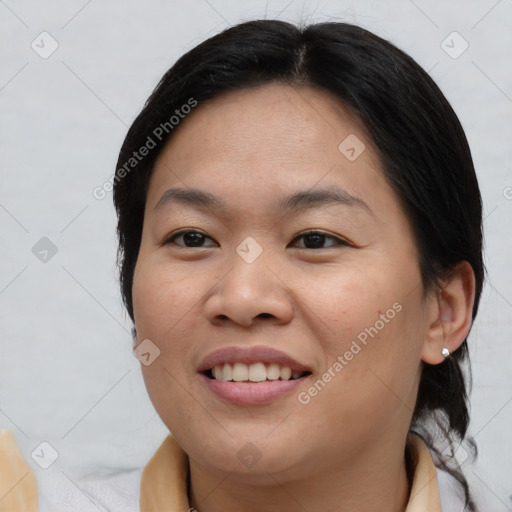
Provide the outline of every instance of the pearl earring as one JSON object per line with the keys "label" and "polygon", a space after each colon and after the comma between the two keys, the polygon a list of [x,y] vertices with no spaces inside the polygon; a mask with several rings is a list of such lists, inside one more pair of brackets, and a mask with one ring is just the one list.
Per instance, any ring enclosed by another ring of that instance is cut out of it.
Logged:
{"label": "pearl earring", "polygon": [[441,352],[445,359],[446,358],[450,355],[450,353],[449,349],[445,347],[446,348],[443,348]]}

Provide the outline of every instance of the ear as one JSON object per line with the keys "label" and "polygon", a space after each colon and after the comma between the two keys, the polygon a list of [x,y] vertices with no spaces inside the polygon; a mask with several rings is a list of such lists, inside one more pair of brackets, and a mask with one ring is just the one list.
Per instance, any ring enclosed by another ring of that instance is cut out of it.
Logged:
{"label": "ear", "polygon": [[475,279],[473,269],[467,261],[460,261],[441,283],[441,289],[436,293],[432,293],[427,300],[427,329],[421,355],[423,361],[433,365],[441,363],[444,359],[441,350],[446,347],[452,353],[460,346],[470,331],[472,320],[472,312],[475,295]]}

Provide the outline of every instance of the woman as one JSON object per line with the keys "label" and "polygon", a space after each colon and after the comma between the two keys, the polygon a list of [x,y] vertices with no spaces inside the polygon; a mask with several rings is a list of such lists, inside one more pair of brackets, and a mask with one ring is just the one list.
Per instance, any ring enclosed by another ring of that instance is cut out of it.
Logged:
{"label": "woman", "polygon": [[158,414],[172,433],[147,465],[141,480],[141,510],[256,510],[442,510],[435,465],[459,480],[466,510],[477,510],[469,485],[451,454],[465,437],[469,420],[463,364],[468,362],[467,338],[478,307],[485,272],[482,260],[481,199],[468,145],[458,118],[436,85],[412,59],[389,43],[359,27],[341,23],[325,23],[299,28],[285,22],[263,20],[240,24],[214,36],[184,55],[164,76],[127,134],[118,159],[114,196],[118,216],[119,252],[123,298],[134,325],[134,349],[140,360],[148,392]]}
{"label": "woman", "polygon": [[[391,44],[360,27],[341,23],[322,23],[299,28],[285,22],[259,20],[234,26],[190,50],[166,73],[129,130],[120,153],[114,183],[114,199],[118,217],[119,257],[123,298],[134,325],[134,350],[141,363],[147,390],[158,414],[172,433],[144,468],[140,488],[140,511],[325,510],[418,511],[477,510],[474,496],[458,464],[465,449],[453,453],[465,438],[469,420],[464,364],[469,368],[467,338],[478,308],[483,283],[481,198],[467,141],[456,115],[436,85],[413,60]],[[463,504],[454,509],[457,492],[441,485],[448,473],[459,482]],[[34,508],[34,483],[27,479],[26,495]],[[12,449],[21,473],[30,471]],[[465,450],[476,450],[471,438]]]}

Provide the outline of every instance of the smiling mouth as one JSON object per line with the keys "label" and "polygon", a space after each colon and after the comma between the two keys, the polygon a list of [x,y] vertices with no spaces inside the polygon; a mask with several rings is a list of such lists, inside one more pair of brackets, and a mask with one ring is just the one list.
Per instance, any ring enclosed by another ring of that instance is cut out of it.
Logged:
{"label": "smiling mouth", "polygon": [[210,379],[228,382],[234,382],[254,384],[259,382],[296,380],[312,374],[308,371],[302,372],[292,371],[290,367],[284,366],[275,363],[267,364],[260,362],[251,364],[239,363],[227,363],[216,365],[203,373]]}

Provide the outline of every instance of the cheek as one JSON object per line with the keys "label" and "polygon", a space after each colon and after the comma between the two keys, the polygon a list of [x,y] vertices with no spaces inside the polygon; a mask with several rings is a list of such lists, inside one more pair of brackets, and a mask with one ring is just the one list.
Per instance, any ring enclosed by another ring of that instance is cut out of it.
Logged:
{"label": "cheek", "polygon": [[133,301],[135,324],[139,339],[149,338],[163,342],[179,336],[179,332],[186,328],[187,322],[187,316],[198,299],[189,278],[183,275],[183,272],[177,272],[171,267],[163,265],[157,261],[145,260],[139,260],[134,274],[133,291]]}
{"label": "cheek", "polygon": [[343,390],[347,405],[352,408],[354,413],[362,407],[377,417],[383,417],[404,407],[410,410],[414,408],[415,393],[413,388],[418,375],[421,349],[424,337],[424,331],[422,323],[421,304],[414,298],[408,298],[407,301],[377,304],[365,310],[365,314],[360,316],[359,325],[350,329],[338,344],[337,350],[330,359],[337,360],[340,355],[343,368],[340,372],[341,377],[338,381],[338,392]]}
{"label": "cheek", "polygon": [[328,401],[337,401],[338,392],[343,391],[345,397],[343,406],[354,407],[353,413],[362,404],[367,403],[378,409],[393,407],[394,395],[408,399],[411,386],[417,374],[425,331],[425,319],[420,286],[411,293],[409,284],[415,276],[415,272],[386,272],[381,268],[355,273],[336,283],[327,291],[310,286],[309,303],[313,309],[316,325],[314,329],[317,334],[326,333],[320,338],[325,356],[325,366],[322,370],[336,375],[325,396]]}
{"label": "cheek", "polygon": [[306,285],[300,302],[307,304],[311,311],[304,313],[305,318],[315,318],[317,334],[325,333],[324,342],[328,344],[327,351],[341,353],[348,349],[352,340],[359,338],[362,342],[370,336],[368,330],[375,334],[375,323],[379,332],[385,330],[394,320],[398,315],[396,310],[399,306],[392,307],[401,296],[383,271],[374,264],[373,268],[365,269],[351,268],[350,271],[341,272],[338,279],[333,279],[331,274],[330,279],[322,280],[314,279]]}
{"label": "cheek", "polygon": [[190,349],[189,337],[193,330],[194,305],[198,303],[200,297],[194,294],[194,288],[183,272],[178,273],[171,266],[163,264],[156,259],[142,257],[138,262],[134,275],[133,290],[133,301],[135,322],[138,343],[149,338],[160,350],[159,356],[149,365],[141,365],[141,369],[147,391],[155,409],[170,430],[180,432],[183,424],[189,424],[192,408],[186,406],[190,403],[190,397],[185,384],[190,376],[184,362]]}

